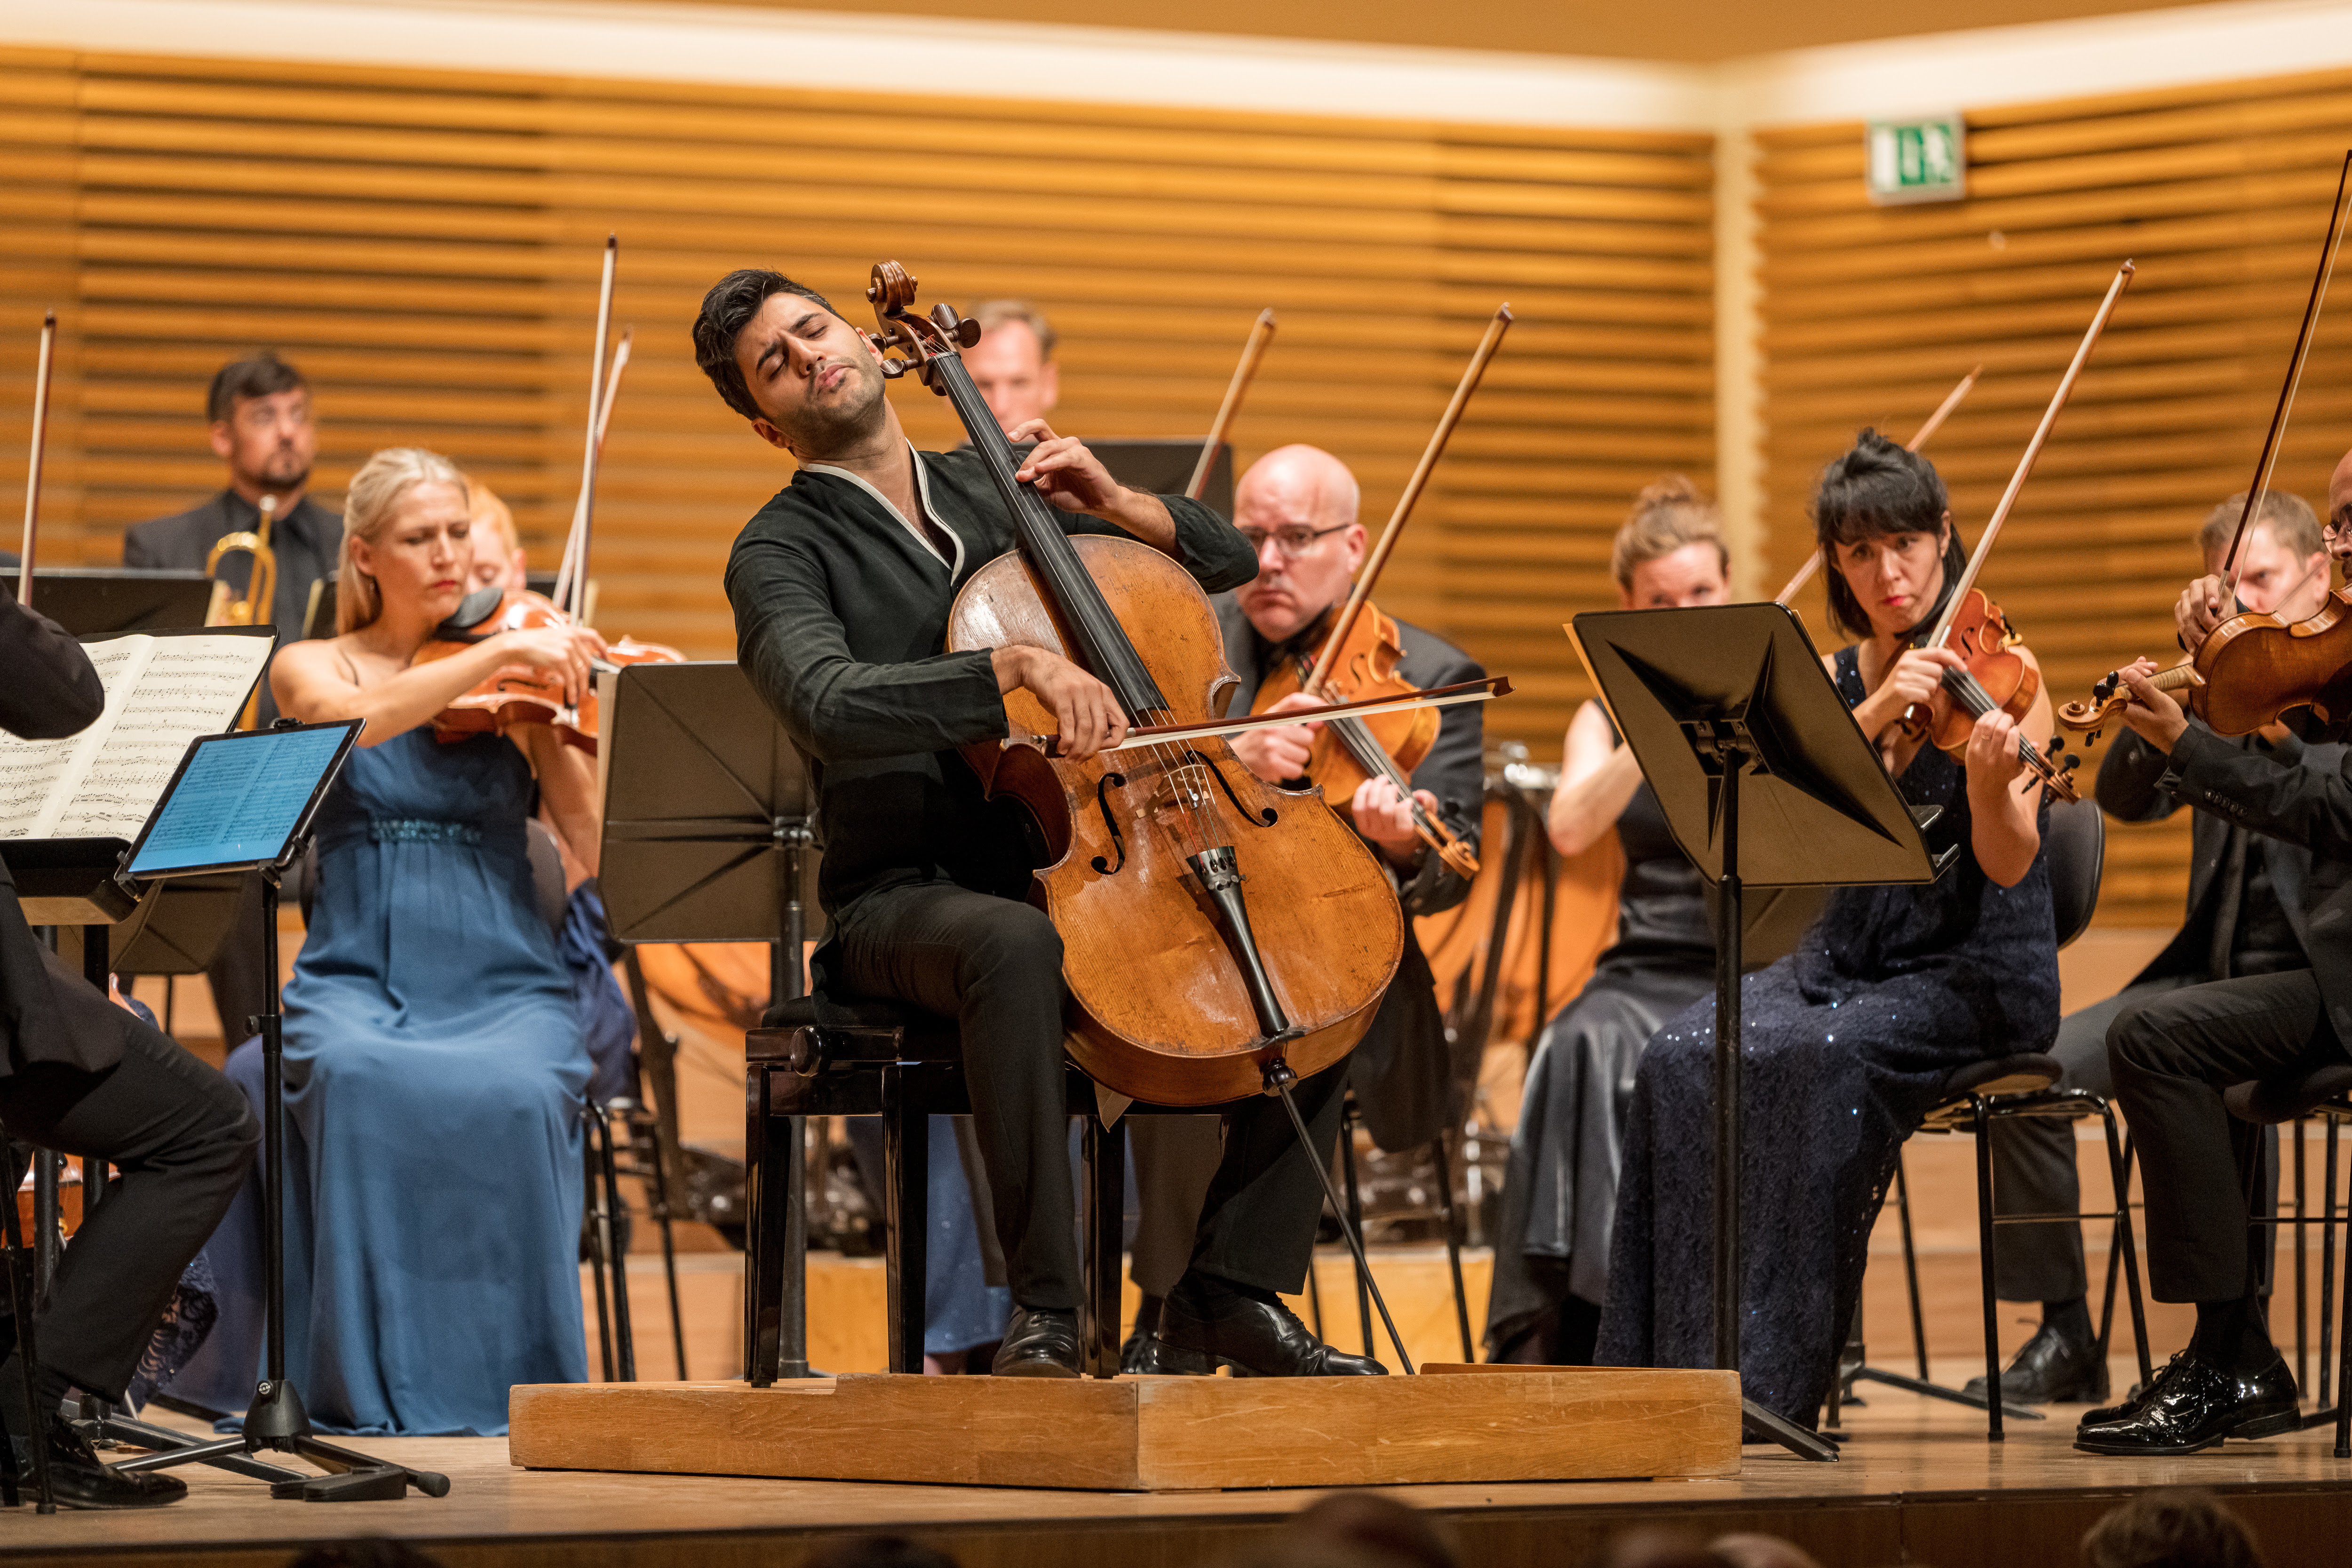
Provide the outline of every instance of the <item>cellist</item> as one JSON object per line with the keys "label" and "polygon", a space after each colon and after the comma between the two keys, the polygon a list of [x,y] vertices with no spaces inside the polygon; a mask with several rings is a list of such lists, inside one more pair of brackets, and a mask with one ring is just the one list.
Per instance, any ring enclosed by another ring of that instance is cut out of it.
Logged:
{"label": "cellist", "polygon": [[[1314,658],[1366,556],[1367,532],[1358,519],[1360,487],[1337,457],[1311,446],[1290,445],[1268,453],[1244,472],[1234,489],[1235,524],[1258,554],[1256,577],[1216,601],[1228,661],[1241,679],[1229,701],[1229,713],[1251,712],[1263,682],[1276,671]],[[1206,1373],[1214,1367],[1150,1337],[1153,1325],[1192,1247],[1194,1220],[1219,1159],[1215,1124],[1204,1118],[1138,1118],[1132,1134],[1141,1211],[1130,1267],[1142,1299],[1134,1332],[1122,1354],[1123,1371]],[[1408,923],[1403,961],[1349,1068],[1373,1140],[1385,1151],[1416,1150],[1435,1138],[1446,1121],[1450,1086],[1444,1024],[1431,972]],[[1388,865],[1408,915],[1433,914],[1456,906],[1468,895],[1470,879],[1427,847],[1391,780],[1374,774],[1343,802],[1359,833]],[[1414,794],[1475,855],[1483,793],[1483,726],[1479,704],[1444,709],[1434,742],[1410,775]],[[1279,784],[1307,778],[1315,727],[1303,724],[1260,730],[1234,738],[1234,752],[1259,777]],[[1423,689],[1478,679],[1485,671],[1463,651],[1420,626],[1399,621],[1402,677]],[[1276,713],[1320,704],[1295,690],[1266,710]]]}
{"label": "cellist", "polygon": [[[1045,915],[1024,900],[1033,860],[1016,807],[992,807],[956,747],[1006,736],[1005,694],[1024,688],[1054,712],[1064,755],[1086,757],[1125,738],[1125,719],[1109,689],[1071,661],[1030,646],[942,653],[954,592],[979,568],[1013,545],[1013,521],[977,454],[915,452],[887,397],[879,352],[821,296],[772,270],[738,269],[707,293],[693,331],[698,363],[725,403],[800,467],[790,483],[754,515],[736,542],[725,577],[744,669],[793,738],[818,785],[824,858],[820,895],[834,929],[815,964],[819,988],[835,995],[892,998],[957,1019],[1013,1308],[992,1369],[999,1375],[1078,1376],[1080,1287],[1064,1090],[1062,941]],[[1276,1298],[1302,1285],[1321,1194],[1312,1161],[1330,1156],[1343,1067],[1300,1080],[1294,1092],[1319,1147],[1301,1149],[1279,1101],[1260,1096],[1233,1115],[1194,1253],[1160,1325],[1170,1341],[1265,1376],[1376,1373],[1381,1364],[1321,1346]],[[1082,444],[1032,420],[1007,435],[1039,442],[1017,472],[1081,531],[1128,535],[1169,554],[1211,591],[1246,583],[1256,569],[1240,535],[1206,506],[1119,487]]]}

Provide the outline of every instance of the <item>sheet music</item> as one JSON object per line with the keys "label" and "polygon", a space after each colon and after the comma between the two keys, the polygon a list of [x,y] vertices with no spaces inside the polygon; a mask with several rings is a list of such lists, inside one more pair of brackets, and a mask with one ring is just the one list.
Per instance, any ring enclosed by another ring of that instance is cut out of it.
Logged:
{"label": "sheet music", "polygon": [[141,670],[144,668],[155,638],[138,634],[84,646],[107,693],[100,717],[77,736],[35,742],[0,732],[0,838],[37,838],[56,836],[58,818],[67,811],[83,773],[113,728]]}
{"label": "sheet music", "polygon": [[343,744],[346,731],[339,727],[214,739],[201,745],[158,816],[133,864],[132,875],[144,876],[190,868],[274,859],[283,851],[305,808]]}
{"label": "sheet music", "polygon": [[272,650],[271,639],[244,636],[187,637],[155,639],[145,668],[130,685],[126,700],[50,832],[57,837],[111,837],[135,840],[194,738],[231,729],[247,693]]}

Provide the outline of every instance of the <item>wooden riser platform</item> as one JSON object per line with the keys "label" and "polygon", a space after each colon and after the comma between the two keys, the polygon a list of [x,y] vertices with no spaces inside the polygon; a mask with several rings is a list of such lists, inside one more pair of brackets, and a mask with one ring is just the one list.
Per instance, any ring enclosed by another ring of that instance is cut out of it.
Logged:
{"label": "wooden riser platform", "polygon": [[[908,1532],[951,1553],[964,1568],[1216,1568],[1265,1542],[1317,1492],[1269,1490],[1148,1494],[534,1470],[511,1468],[506,1439],[354,1439],[352,1446],[447,1473],[455,1485],[447,1499],[328,1505],[269,1501],[259,1486],[213,1471],[193,1471],[186,1502],[151,1513],[56,1516],[0,1512],[0,1545],[11,1568],[105,1564],[110,1568],[280,1568],[302,1543],[366,1534],[404,1537],[455,1568],[797,1568],[831,1538],[856,1530]],[[2076,1454],[2068,1446],[2078,1408],[2054,1411],[2051,1423],[2019,1424],[1998,1449],[1984,1444],[1980,1416],[1875,1389],[1838,1465],[1806,1465],[1769,1447],[1747,1447],[1738,1475],[1676,1481],[1405,1487],[1391,1494],[1441,1519],[1469,1565],[1574,1564],[1622,1531],[1663,1527],[1701,1533],[1760,1530],[1790,1538],[1827,1567],[2079,1568],[2078,1540],[2093,1521],[2133,1490],[2161,1486],[2206,1485],[2252,1524],[2273,1564],[2338,1563],[2352,1534],[2352,1465],[2329,1457],[2329,1434],[2316,1432],[2176,1460],[2121,1461]],[[1958,1359],[1934,1369],[1947,1382],[1969,1371]]]}
{"label": "wooden riser platform", "polygon": [[1419,1377],[1297,1379],[1132,1377],[1066,1380],[870,1375],[801,1380],[758,1390],[740,1383],[516,1386],[510,1398],[512,1462],[525,1468],[1124,1491],[1154,1491],[1711,1477],[1738,1473],[1740,1411],[1735,1377],[1709,1371],[1431,1367]]}

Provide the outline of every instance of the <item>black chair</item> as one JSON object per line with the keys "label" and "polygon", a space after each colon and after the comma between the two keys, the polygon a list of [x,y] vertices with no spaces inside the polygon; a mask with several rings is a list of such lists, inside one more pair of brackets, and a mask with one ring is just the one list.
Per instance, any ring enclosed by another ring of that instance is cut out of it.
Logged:
{"label": "black chair", "polygon": [[[926,1306],[929,1116],[971,1113],[956,1027],[945,1018],[892,1003],[803,996],[771,1008],[765,1026],[746,1035],[748,1199],[745,1246],[747,1379],[754,1387],[808,1373],[803,1333],[806,1219],[803,1117],[878,1114],[884,1128],[884,1213],[888,1370],[919,1374]],[[1099,1112],[1104,1092],[1073,1065],[1065,1070],[1070,1113],[1083,1118],[1080,1215],[1083,1287],[1079,1325],[1085,1372],[1098,1378],[1118,1376],[1126,1155],[1124,1117],[1136,1114],[1216,1114],[1227,1107],[1163,1107],[1134,1101],[1108,1122]]]}
{"label": "black chair", "polygon": [[[1865,1366],[1853,1374],[1940,1398],[1987,1408],[1989,1442],[2003,1438],[1997,1300],[1994,1291],[1994,1226],[2111,1220],[2114,1228],[2098,1343],[2103,1359],[2109,1342],[2117,1271],[2126,1283],[2143,1383],[2152,1374],[2129,1204],[2129,1161],[2110,1102],[2086,1089],[2056,1088],[2063,1065],[2045,1053],[2025,1052],[1969,1063],[1948,1075],[1918,1132],[1975,1134],[1981,1296],[1987,1372],[1985,1400],[1927,1382],[1927,1364],[1905,1175],[1899,1153],[1895,1179],[1918,1374],[1915,1380]],[[2116,1198],[2113,1211],[1995,1215],[1989,1131],[1992,1122],[2011,1118],[2055,1118],[2072,1121],[2093,1116],[2103,1121]],[[2104,818],[2095,800],[2053,804],[2049,814],[2046,849],[2058,948],[2068,946],[2086,929],[2097,903],[2104,857]],[[2011,1406],[2009,1411],[2040,1420],[2041,1414]]]}
{"label": "black chair", "polygon": [[[2329,1126],[2328,1189],[2324,1217],[2312,1219],[2299,1212],[2294,1220],[2262,1213],[2258,1196],[2263,1162],[2257,1157],[2245,1173],[2251,1226],[2259,1231],[2280,1226],[2352,1226],[2352,1214],[2336,1215],[2334,1202],[2335,1140],[2338,1123],[2352,1120],[2352,1061],[2333,1063],[2307,1072],[2233,1086],[2224,1093],[2224,1104],[2232,1115],[2257,1125],[2276,1126],[2316,1114],[2326,1118]],[[2333,1423],[2336,1427],[2335,1458],[2352,1458],[2352,1400],[2346,1397],[2352,1377],[2352,1244],[2345,1249],[2347,1275],[2341,1295],[2344,1315],[2336,1347],[2343,1359],[2336,1373],[2333,1406],[2327,1404],[2326,1285],[2333,1279],[2333,1249],[2323,1263],[2321,1406],[2304,1417],[2305,1429]]]}

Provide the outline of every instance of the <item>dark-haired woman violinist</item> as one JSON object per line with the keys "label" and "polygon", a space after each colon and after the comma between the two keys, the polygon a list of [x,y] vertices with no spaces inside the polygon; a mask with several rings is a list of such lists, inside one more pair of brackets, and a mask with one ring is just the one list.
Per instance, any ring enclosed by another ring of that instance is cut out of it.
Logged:
{"label": "dark-haired woman violinist", "polygon": [[[2056,1031],[2059,987],[2038,783],[2018,759],[2019,725],[1997,710],[1977,722],[1959,760],[1905,736],[1896,722],[1908,705],[1928,700],[1957,655],[1911,646],[1963,565],[1941,481],[1927,460],[1869,430],[1822,475],[1813,509],[1833,619],[1862,640],[1825,660],[1840,691],[1911,803],[1943,806],[1937,835],[1961,853],[1934,884],[1841,889],[1794,954],[1744,979],[1741,1368],[1746,1396],[1807,1427],[1829,1390],[1859,1293],[1867,1240],[1902,1142],[1928,1110],[1946,1074],[1969,1060],[2037,1047]],[[1712,1163],[1691,1154],[1710,1145],[1715,1006],[1710,996],[1666,1023],[1643,1055],[1632,1109],[1598,1360],[1607,1364],[1700,1366],[1711,1363]],[[2024,733],[2050,731],[2046,698],[2029,713]]]}

